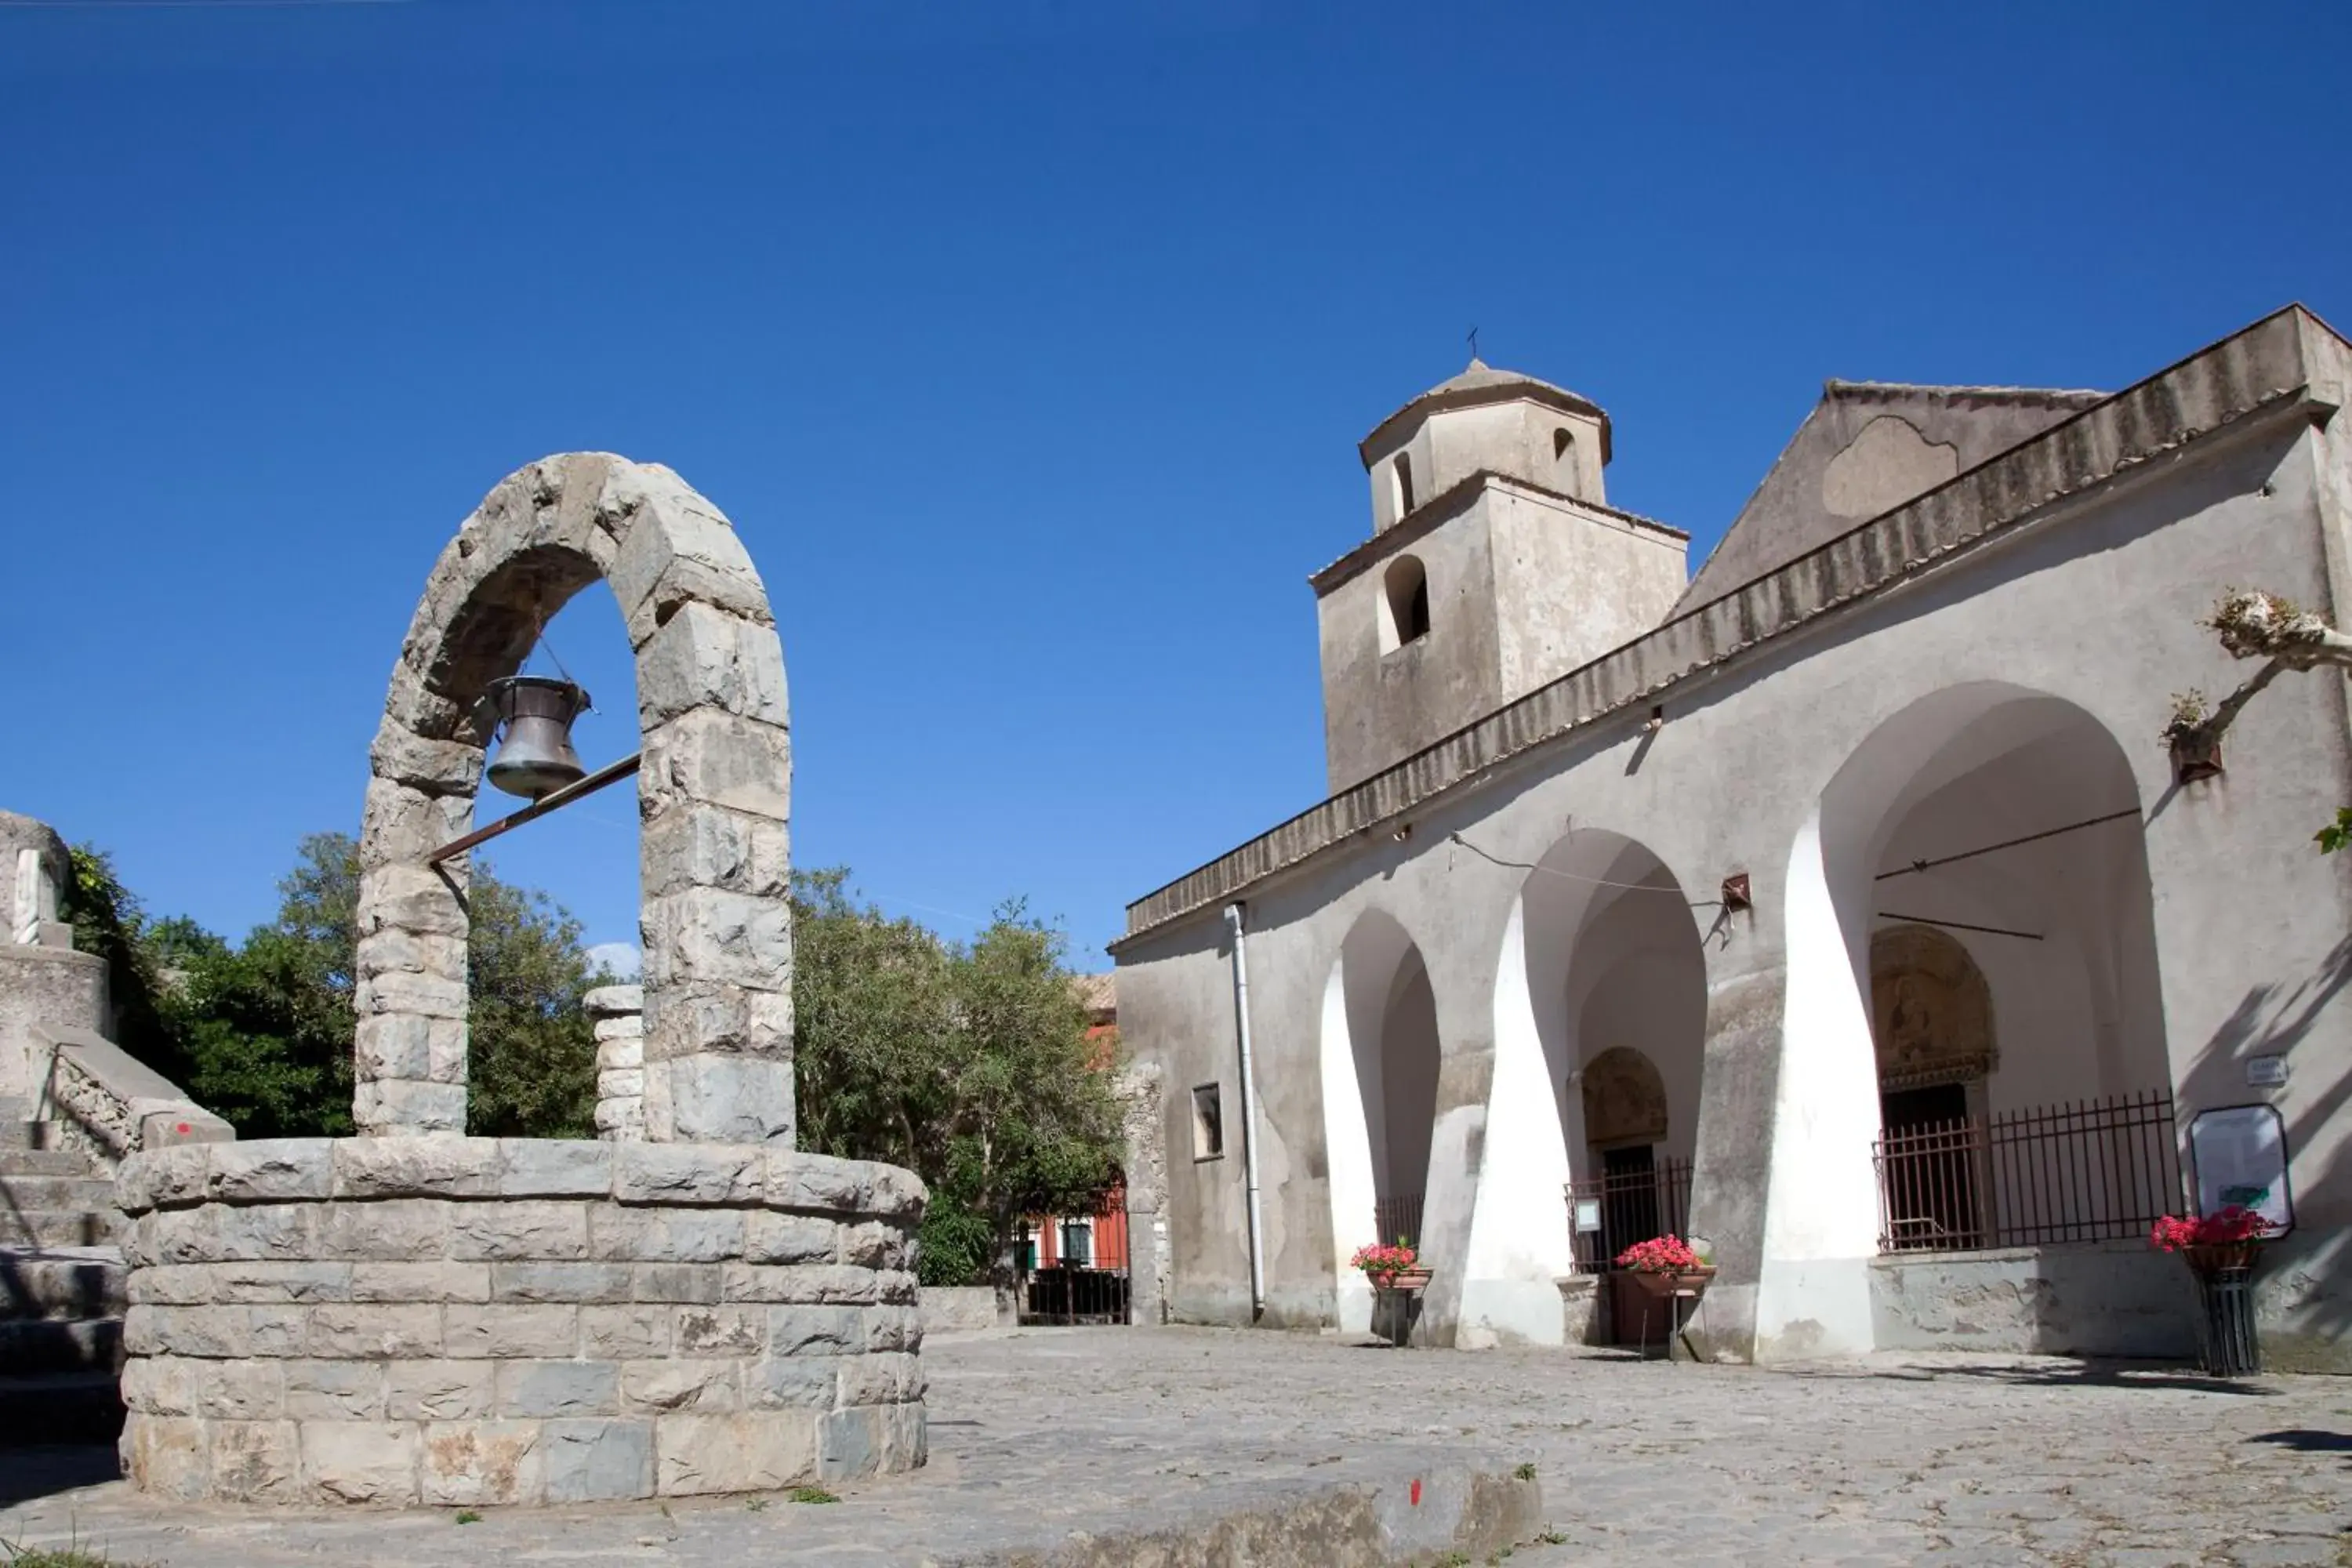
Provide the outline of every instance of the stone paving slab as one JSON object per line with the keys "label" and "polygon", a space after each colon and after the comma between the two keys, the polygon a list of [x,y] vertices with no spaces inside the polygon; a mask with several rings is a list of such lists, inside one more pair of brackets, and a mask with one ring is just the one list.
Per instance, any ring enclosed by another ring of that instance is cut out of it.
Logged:
{"label": "stone paving slab", "polygon": [[73,1533],[123,1560],[191,1568],[394,1562],[420,1568],[484,1563],[896,1565],[982,1560],[1149,1562],[1144,1554],[1062,1557],[1072,1539],[1207,1519],[1342,1486],[1393,1487],[1407,1473],[1455,1475],[1524,1459],[1538,1466],[1547,1540],[1518,1547],[1509,1568],[1596,1563],[1937,1564],[2352,1565],[2352,1380],[2304,1377],[2218,1384],[2181,1372],[2039,1359],[1901,1358],[1779,1371],[1629,1361],[1606,1352],[1387,1351],[1311,1335],[1213,1331],[1092,1329],[1000,1333],[928,1344],[933,1464],[919,1476],[846,1488],[837,1506],[731,1500],[503,1512],[461,1527],[446,1510],[331,1516],[156,1509],[116,1484],[57,1493],[0,1510],[0,1540],[48,1544]]}

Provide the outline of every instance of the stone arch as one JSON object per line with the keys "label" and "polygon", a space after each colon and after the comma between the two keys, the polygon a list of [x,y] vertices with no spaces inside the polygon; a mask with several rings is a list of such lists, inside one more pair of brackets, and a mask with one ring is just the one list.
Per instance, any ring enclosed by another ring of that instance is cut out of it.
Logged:
{"label": "stone arch", "polygon": [[615,593],[635,655],[642,758],[638,777],[644,971],[645,1135],[648,1140],[791,1143],[793,1132],[788,847],[790,756],[784,663],[763,584],[727,518],[669,469],[600,452],[542,458],[503,479],[465,521],[435,564],[396,662],[374,746],[361,838],[354,1117],[362,1134],[463,1131],[467,1092],[467,866],[462,858],[427,868],[423,857],[468,826],[490,731],[481,702],[488,683],[519,668],[540,628],[576,593],[601,576]]}

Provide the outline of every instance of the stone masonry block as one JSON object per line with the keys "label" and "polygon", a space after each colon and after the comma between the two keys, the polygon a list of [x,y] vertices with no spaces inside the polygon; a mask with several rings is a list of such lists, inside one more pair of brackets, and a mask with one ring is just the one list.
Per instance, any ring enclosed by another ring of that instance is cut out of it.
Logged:
{"label": "stone masonry block", "polygon": [[490,1299],[490,1266],[478,1263],[436,1261],[351,1264],[350,1300],[361,1303],[401,1303],[482,1302]]}
{"label": "stone masonry block", "polygon": [[655,1483],[655,1439],[651,1418],[614,1420],[562,1419],[544,1422],[541,1432],[546,1500],[551,1503],[602,1501],[642,1498],[652,1494]]}
{"label": "stone masonry block", "polygon": [[668,1356],[671,1352],[673,1309],[666,1304],[633,1303],[625,1305],[584,1306],[580,1312],[580,1352],[593,1359],[624,1361]]}
{"label": "stone masonry block", "polygon": [[464,879],[445,867],[427,867],[411,860],[378,866],[363,875],[359,909],[362,930],[394,929],[422,934],[463,937],[468,933],[468,918],[462,896]]}
{"label": "stone masonry block", "polygon": [[719,1300],[722,1282],[718,1266],[698,1264],[638,1264],[632,1270],[631,1294],[638,1303],[715,1304]]}
{"label": "stone masonry block", "polygon": [[633,647],[641,646],[681,604],[703,602],[758,622],[772,620],[759,576],[735,531],[705,503],[699,510],[676,504],[661,507],[658,527],[638,522],[624,534],[611,571],[615,594],[621,601]]}
{"label": "stone masonry block", "polygon": [[287,1417],[297,1420],[380,1420],[384,1416],[386,1363],[299,1359],[283,1362],[284,1411]]}
{"label": "stone masonry block", "polygon": [[398,973],[436,976],[462,975],[467,962],[467,939],[461,935],[416,933],[389,925],[360,937],[355,956],[361,972],[379,978]]}
{"label": "stone masonry block", "polygon": [[324,1206],[319,1247],[325,1258],[358,1261],[406,1261],[436,1259],[446,1255],[449,1245],[451,1204],[433,1199],[396,1199],[375,1202],[336,1202]]}
{"label": "stone masonry block", "polygon": [[418,1500],[419,1429],[413,1424],[312,1421],[300,1426],[302,1471],[311,1493],[321,1502],[406,1505]]}
{"label": "stone masonry block", "polygon": [[790,818],[790,738],[783,724],[739,716],[716,707],[699,706],[647,730],[643,738],[640,792],[655,820],[702,804],[782,823]]}
{"label": "stone masonry block", "polygon": [[333,1146],[335,1195],[340,1199],[373,1199],[434,1196],[495,1196],[499,1173],[496,1146],[491,1141],[443,1134],[414,1137],[339,1140]]}
{"label": "stone masonry block", "polygon": [[902,1226],[887,1222],[872,1221],[842,1228],[842,1262],[867,1268],[900,1269],[910,1261],[912,1238]]}
{"label": "stone masonry block", "polygon": [[840,1409],[817,1418],[817,1475],[821,1482],[833,1483],[859,1479],[875,1474],[882,1466],[885,1439],[879,1412],[868,1406]]}
{"label": "stone masonry block", "polygon": [[912,1271],[877,1270],[873,1274],[877,1300],[882,1303],[917,1306],[919,1300],[919,1282],[917,1275]]}
{"label": "stone masonry block", "polygon": [[498,1263],[489,1267],[492,1295],[499,1301],[615,1303],[631,1300],[631,1268],[623,1263],[551,1262]]}
{"label": "stone masonry block", "polygon": [[496,1363],[485,1360],[411,1360],[386,1363],[386,1413],[394,1420],[456,1421],[478,1420],[491,1415],[495,1403]]}
{"label": "stone masonry block", "polygon": [[193,1210],[165,1211],[158,1216],[166,1256],[178,1260],[192,1248],[201,1248],[204,1260],[225,1262],[309,1260],[316,1256],[317,1221],[321,1205],[304,1204],[239,1205],[216,1204]]}
{"label": "stone masonry block", "polygon": [[615,1363],[576,1360],[504,1360],[496,1363],[496,1395],[499,1413],[509,1417],[584,1417],[617,1415],[619,1401],[619,1366]]}
{"label": "stone masonry block", "polygon": [[572,1201],[529,1199],[453,1205],[448,1255],[455,1258],[492,1261],[576,1260],[589,1256],[588,1205]]}
{"label": "stone masonry block", "polygon": [[443,1340],[446,1354],[453,1358],[558,1358],[576,1355],[579,1345],[579,1308],[567,1304],[495,1303],[485,1306],[452,1304],[443,1309]]}
{"label": "stone masonry block", "polygon": [[883,1407],[880,1413],[884,1434],[886,1463],[894,1472],[921,1468],[928,1459],[928,1425],[926,1408],[920,1401]]}
{"label": "stone masonry block", "polygon": [[620,1023],[641,1013],[644,1005],[644,989],[639,984],[617,984],[592,988],[583,994],[583,1007],[596,1022],[600,1031],[609,1024]]}
{"label": "stone masonry block", "polygon": [[764,1266],[730,1263],[722,1268],[721,1300],[734,1302],[863,1305],[879,1300],[877,1276],[871,1270],[831,1264]]}
{"label": "stone masonry block", "polygon": [[208,1144],[206,1194],[216,1202],[255,1203],[327,1198],[332,1183],[331,1143],[329,1140],[305,1139]]}
{"label": "stone masonry block", "polygon": [[284,1363],[275,1359],[209,1361],[193,1363],[191,1389],[194,1414],[206,1418],[236,1422],[274,1421],[284,1413]]}
{"label": "stone masonry block", "polygon": [[922,1338],[921,1322],[919,1307],[877,1305],[861,1310],[865,1331],[864,1349],[868,1352],[919,1350]]}
{"label": "stone masonry block", "polygon": [[464,1021],[467,1016],[468,999],[464,976],[393,971],[364,975],[355,989],[354,1009],[362,1016],[387,1014],[401,1014]]}
{"label": "stone masonry block", "polygon": [[211,1495],[217,1500],[240,1503],[292,1503],[303,1500],[299,1460],[299,1428],[294,1422],[273,1419],[239,1419],[213,1422],[207,1426],[213,1443]]}
{"label": "stone masonry block", "polygon": [[127,1419],[121,1443],[124,1468],[140,1489],[165,1500],[200,1500],[208,1494],[211,1486],[210,1448],[204,1423],[193,1417],[147,1415],[133,1411]]}
{"label": "stone masonry block", "polygon": [[596,1077],[596,1090],[599,1100],[638,1100],[642,1098],[645,1075],[641,1068],[601,1069]]}
{"label": "stone masonry block", "polygon": [[624,1406],[629,1410],[660,1413],[686,1410],[710,1412],[732,1411],[741,1407],[739,1363],[736,1360],[684,1360],[664,1359],[622,1363],[621,1384]]}
{"label": "stone masonry block", "polygon": [[788,696],[780,643],[774,626],[744,618],[710,604],[688,602],[680,605],[637,647],[637,701],[641,727],[648,731],[693,710],[714,709],[780,728],[788,723]]}
{"label": "stone masonry block", "polygon": [[846,1160],[789,1150],[767,1150],[763,1200],[769,1207],[807,1213],[856,1215],[861,1220],[877,1213],[903,1212],[901,1175],[913,1182],[918,1215],[922,1194],[919,1181],[897,1168],[874,1162]]}
{"label": "stone masonry block", "polygon": [[405,1303],[394,1305],[360,1305],[329,1304],[311,1309],[308,1354],[319,1359],[393,1360],[439,1355],[444,1348],[441,1310],[433,1304]]}
{"label": "stone masonry block", "polygon": [[306,1309],[251,1306],[209,1305],[179,1307],[133,1306],[126,1310],[121,1338],[127,1354],[175,1356],[207,1359],[301,1356],[307,1332]]}
{"label": "stone masonry block", "polygon": [[648,1133],[658,1141],[789,1144],[793,1133],[793,1069],[790,1058],[701,1054],[675,1058],[661,1064],[670,1108],[666,1139],[655,1133],[652,1117],[654,1079],[649,1070],[647,1085]]}
{"label": "stone masonry block", "polygon": [[830,1219],[811,1215],[764,1211],[747,1215],[742,1258],[751,1264],[829,1264],[837,1260],[844,1227]]}
{"label": "stone masonry block", "polygon": [[592,1256],[604,1260],[657,1263],[710,1263],[741,1256],[745,1215],[734,1209],[628,1208],[599,1205],[591,1215],[589,1244]]}
{"label": "stone masonry block", "polygon": [[363,1079],[407,1080],[440,1083],[462,1083],[468,1045],[466,1021],[388,1012],[362,1017],[355,1023],[355,1068]]}
{"label": "stone masonry block", "polygon": [[364,793],[360,842],[362,873],[394,862],[420,862],[426,852],[467,832],[474,803],[469,794],[435,794],[382,776],[371,778]]}
{"label": "stone masonry block", "polygon": [[685,1413],[662,1415],[656,1420],[656,1489],[663,1496],[775,1490],[809,1479],[815,1471],[814,1425],[807,1412],[767,1409],[728,1415]]}
{"label": "stone masonry block", "polygon": [[433,1422],[423,1428],[420,1455],[420,1502],[428,1507],[470,1507],[533,1504],[542,1501],[545,1492],[544,1434],[541,1423],[461,1419]]}
{"label": "stone masonry block", "polygon": [[743,1392],[746,1407],[790,1409],[820,1412],[832,1410],[838,1402],[838,1358],[813,1353],[804,1353],[782,1358],[767,1358],[742,1365]]}
{"label": "stone masonry block", "polygon": [[779,993],[790,987],[791,910],[787,900],[730,891],[719,888],[690,887],[646,900],[640,921],[646,946],[645,965],[648,984],[664,988],[660,1002],[667,1007],[670,986],[703,987],[730,985]]}
{"label": "stone masonry block", "polygon": [[262,1261],[143,1267],[134,1270],[128,1279],[128,1295],[131,1303],[163,1305],[246,1304],[291,1304],[349,1300],[351,1268],[349,1264]]}
{"label": "stone masonry block", "polygon": [[746,895],[772,898],[790,894],[790,837],[787,825],[772,816],[740,812],[705,804],[689,808],[675,807],[659,814],[644,826],[641,846],[641,887],[644,897],[658,897],[697,887],[715,888]]}
{"label": "stone masonry block", "polygon": [[924,1389],[919,1357],[911,1354],[886,1353],[851,1356],[841,1361],[839,1402],[843,1406],[892,1405],[920,1396]]}
{"label": "stone masonry block", "polygon": [[698,1144],[633,1144],[613,1150],[614,1195],[618,1203],[632,1205],[756,1205],[760,1201],[763,1173],[762,1156],[758,1148]]}
{"label": "stone masonry block", "polygon": [[813,1352],[834,1355],[860,1352],[866,1330],[857,1308],[844,1306],[786,1306],[771,1309],[767,1314],[766,1351],[771,1357],[785,1357]]}
{"label": "stone masonry block", "polygon": [[731,1307],[683,1307],[677,1309],[673,1343],[675,1355],[692,1358],[711,1357],[751,1358],[761,1354],[765,1340],[765,1317],[756,1309]]}
{"label": "stone masonry block", "polygon": [[354,1085],[353,1119],[362,1136],[386,1136],[436,1132],[461,1133],[465,1125],[467,1093],[464,1083],[398,1079],[362,1080]]}
{"label": "stone masonry block", "polygon": [[640,1069],[644,1064],[644,1047],[642,1028],[626,1037],[604,1040],[597,1046],[596,1061],[600,1072]]}
{"label": "stone masonry block", "polygon": [[612,1190],[614,1153],[608,1146],[593,1141],[511,1139],[499,1141],[499,1171],[497,1189],[504,1197],[606,1197]]}
{"label": "stone masonry block", "polygon": [[400,723],[382,723],[370,751],[372,773],[432,795],[472,794],[481,775],[484,754],[482,748],[459,741],[430,739],[417,735]]}

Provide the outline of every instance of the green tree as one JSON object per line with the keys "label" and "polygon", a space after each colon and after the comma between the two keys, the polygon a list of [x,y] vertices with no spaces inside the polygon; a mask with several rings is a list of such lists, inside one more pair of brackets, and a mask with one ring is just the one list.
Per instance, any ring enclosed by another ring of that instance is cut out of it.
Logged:
{"label": "green tree", "polygon": [[[183,917],[150,922],[100,851],[76,850],[76,885],[68,900],[79,946],[108,958],[118,1001],[117,1040],[250,1137],[340,1135],[351,1132],[359,864],[357,843],[345,834],[316,834],[300,840],[295,866],[280,882],[277,916],[235,947]],[[512,888],[478,862],[470,884],[468,1130],[481,1136],[592,1136],[595,1075],[593,1026],[580,1005],[590,977],[578,923],[541,893]]]}
{"label": "green tree", "polygon": [[836,869],[797,874],[794,882],[794,1012],[800,1146],[818,1152],[910,1166],[931,1188],[919,1268],[927,1284],[963,1284],[983,1277],[1011,1284],[1013,1237],[1024,1215],[1088,1207],[1110,1183],[1121,1142],[1107,1050],[1087,1036],[1087,1016],[1073,988],[1063,936],[1009,904],[971,944],[946,944],[923,926],[856,905],[846,893],[846,872]]}

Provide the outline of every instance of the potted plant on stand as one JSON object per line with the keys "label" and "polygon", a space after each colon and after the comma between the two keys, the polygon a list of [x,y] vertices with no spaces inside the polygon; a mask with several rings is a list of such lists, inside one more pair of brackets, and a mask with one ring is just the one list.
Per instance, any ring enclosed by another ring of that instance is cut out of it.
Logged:
{"label": "potted plant on stand", "polygon": [[1687,1311],[1700,1300],[1717,1270],[1694,1247],[1676,1236],[1666,1235],[1633,1245],[1618,1255],[1615,1262],[1635,1287],[1643,1302],[1639,1342],[1646,1351],[1649,1321],[1654,1306],[1662,1311],[1668,1360],[1673,1360],[1675,1340],[1681,1332]]}
{"label": "potted plant on stand", "polygon": [[2199,1323],[2200,1365],[2208,1374],[2229,1379],[2260,1373],[2261,1358],[2254,1317],[2252,1284],[2263,1237],[2273,1226],[2259,1212],[2232,1205],[2211,1215],[2184,1218],[2167,1215],[2156,1222],[2150,1239],[2159,1249],[2181,1254],[2195,1280],[2200,1302]]}
{"label": "potted plant on stand", "polygon": [[1363,1271],[1374,1290],[1373,1332],[1395,1347],[1404,1347],[1419,1311],[1421,1295],[1431,1281],[1431,1271],[1422,1267],[1407,1238],[1402,1237],[1393,1245],[1374,1244],[1358,1248],[1350,1265]]}

